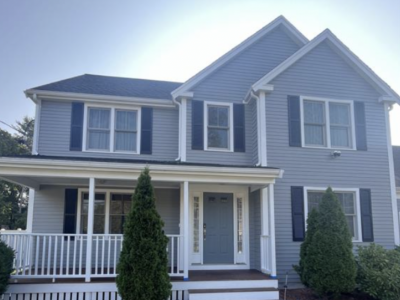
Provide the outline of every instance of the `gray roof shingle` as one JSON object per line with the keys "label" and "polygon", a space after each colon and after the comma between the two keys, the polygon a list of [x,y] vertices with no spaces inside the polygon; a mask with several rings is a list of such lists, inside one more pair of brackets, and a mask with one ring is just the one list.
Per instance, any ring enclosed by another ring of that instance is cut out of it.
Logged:
{"label": "gray roof shingle", "polygon": [[400,146],[393,146],[393,153],[394,163],[395,173],[396,183],[396,187],[400,187]]}
{"label": "gray roof shingle", "polygon": [[48,84],[33,88],[32,90],[37,90],[61,92],[89,94],[115,96],[147,98],[160,99],[171,99],[171,92],[180,86],[183,83],[174,82],[140,79],[116,77],[105,76],[97,75],[85,74],[83,75],[63,80]]}

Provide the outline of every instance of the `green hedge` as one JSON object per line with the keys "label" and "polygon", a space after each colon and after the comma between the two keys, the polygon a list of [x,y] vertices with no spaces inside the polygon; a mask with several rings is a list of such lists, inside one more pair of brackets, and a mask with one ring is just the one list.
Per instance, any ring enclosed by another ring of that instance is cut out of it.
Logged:
{"label": "green hedge", "polygon": [[394,250],[388,250],[379,245],[371,244],[370,246],[364,247],[358,247],[357,265],[358,271],[357,279],[358,287],[361,291],[377,299],[384,300],[400,300],[400,249],[398,248]]}
{"label": "green hedge", "polygon": [[9,247],[2,241],[0,241],[0,295],[4,294],[7,288],[10,276],[13,270],[12,266],[14,257],[14,251]]}

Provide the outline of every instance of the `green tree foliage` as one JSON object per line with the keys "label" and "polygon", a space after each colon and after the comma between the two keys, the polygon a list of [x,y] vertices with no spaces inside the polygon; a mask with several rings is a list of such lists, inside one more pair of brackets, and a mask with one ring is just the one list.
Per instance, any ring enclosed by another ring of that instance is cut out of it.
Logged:
{"label": "green tree foliage", "polygon": [[328,188],[319,206],[318,218],[316,229],[307,248],[303,266],[306,275],[305,280],[310,287],[320,295],[327,295],[335,298],[339,297],[341,293],[353,291],[355,286],[356,270],[355,259],[352,250],[353,248],[352,239],[344,213],[338,200],[331,188]]}
{"label": "green tree foliage", "polygon": [[124,226],[124,241],[117,269],[118,275],[116,281],[119,294],[124,300],[161,300],[166,299],[170,296],[171,290],[171,286],[168,274],[168,260],[166,251],[168,243],[168,239],[165,235],[163,229],[164,224],[159,215],[156,209],[154,191],[149,173],[149,169],[146,168],[139,177],[133,198],[133,204]]}
{"label": "green tree foliage", "polygon": [[[26,212],[28,200],[28,190],[21,186],[4,181],[0,181],[0,226],[9,229],[26,228]],[[18,121],[16,125],[12,128],[17,132],[13,135],[6,131],[0,129],[0,156],[7,156],[30,155],[33,139],[34,119],[25,116],[22,121]]]}
{"label": "green tree foliage", "polygon": [[358,247],[357,266],[358,270],[357,277],[358,288],[363,292],[377,299],[384,300],[396,300],[400,299],[400,253],[399,248],[392,250],[388,250],[379,245],[373,244],[366,247]]}
{"label": "green tree foliage", "polygon": [[4,294],[7,288],[11,272],[13,271],[12,269],[12,265],[14,257],[14,253],[12,249],[6,245],[3,241],[0,240],[0,296]]}
{"label": "green tree foliage", "polygon": [[318,227],[319,215],[317,210],[313,209],[309,214],[307,220],[307,229],[305,239],[301,246],[300,255],[300,261],[298,266],[294,266],[295,271],[298,273],[303,284],[308,287],[310,286],[309,281],[310,275],[310,271],[306,264],[308,252],[308,248],[311,243],[313,237]]}

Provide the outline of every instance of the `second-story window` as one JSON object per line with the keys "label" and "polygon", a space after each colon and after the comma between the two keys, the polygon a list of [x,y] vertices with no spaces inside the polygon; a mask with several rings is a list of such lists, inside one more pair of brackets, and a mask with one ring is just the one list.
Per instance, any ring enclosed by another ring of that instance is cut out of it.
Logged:
{"label": "second-story window", "polygon": [[206,107],[206,123],[205,138],[207,147],[205,148],[208,150],[226,150],[230,151],[232,147],[231,145],[232,139],[232,127],[231,123],[232,119],[232,110],[230,105],[218,104],[214,104],[208,103]]}
{"label": "second-story window", "polygon": [[93,107],[88,107],[87,112],[86,151],[93,151],[122,152],[137,153],[138,151],[139,137],[138,135],[139,129],[139,110],[113,108]]}
{"label": "second-story window", "polygon": [[353,149],[355,145],[353,140],[354,136],[354,129],[352,115],[352,104],[350,101],[324,100],[312,99],[312,100],[305,98],[302,103],[303,107],[303,129],[304,133],[303,146],[316,147],[338,148],[347,149]]}

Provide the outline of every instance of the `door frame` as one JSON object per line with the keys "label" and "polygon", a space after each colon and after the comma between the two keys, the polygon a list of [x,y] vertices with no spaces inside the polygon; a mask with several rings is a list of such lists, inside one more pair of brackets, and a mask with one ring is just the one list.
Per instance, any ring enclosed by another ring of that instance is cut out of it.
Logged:
{"label": "door frame", "polygon": [[[250,269],[249,232],[249,216],[248,193],[248,187],[246,186],[218,185],[190,184],[189,189],[189,221],[190,225],[189,230],[190,248],[189,246],[190,256],[189,270],[194,270],[232,269]],[[203,253],[204,248],[203,241],[204,208],[203,197],[205,193],[228,193],[233,194],[233,211],[234,251],[234,264],[204,264],[203,259],[204,258]],[[237,202],[238,198],[242,198],[243,208],[243,249],[242,253],[238,254],[238,242],[237,237],[238,225]],[[199,252],[194,253],[194,197],[199,197]]]}

